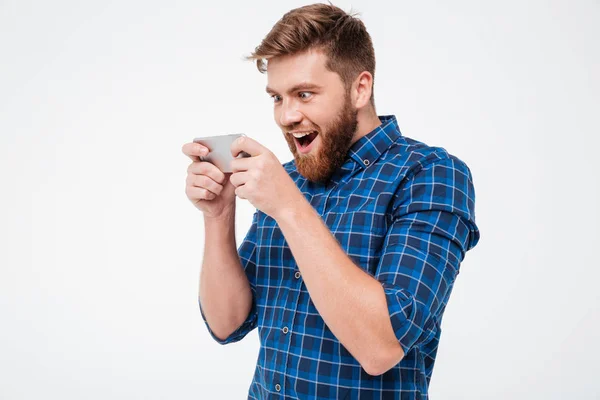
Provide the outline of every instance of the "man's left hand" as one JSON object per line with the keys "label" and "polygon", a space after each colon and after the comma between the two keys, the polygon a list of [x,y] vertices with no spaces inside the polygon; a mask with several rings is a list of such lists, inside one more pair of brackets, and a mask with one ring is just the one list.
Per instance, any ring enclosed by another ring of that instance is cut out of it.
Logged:
{"label": "man's left hand", "polygon": [[301,202],[306,200],[287,172],[273,153],[256,141],[243,135],[231,144],[231,152],[234,158],[244,151],[252,157],[244,158],[237,158],[230,163],[233,171],[229,181],[235,186],[235,194],[240,198],[249,200],[256,208],[275,219],[282,213],[295,207]]}

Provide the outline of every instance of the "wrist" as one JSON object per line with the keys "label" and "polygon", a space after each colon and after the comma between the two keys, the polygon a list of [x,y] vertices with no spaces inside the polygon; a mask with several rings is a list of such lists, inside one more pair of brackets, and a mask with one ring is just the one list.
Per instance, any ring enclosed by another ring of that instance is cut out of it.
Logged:
{"label": "wrist", "polygon": [[226,222],[228,222],[235,219],[235,203],[232,207],[228,207],[224,208],[222,212],[218,214],[210,214],[204,213],[204,219],[205,223],[216,223],[220,224]]}
{"label": "wrist", "polygon": [[273,217],[277,222],[280,226],[287,223],[295,224],[301,218],[305,217],[309,213],[314,211],[311,204],[309,203],[303,195],[300,195],[296,201],[288,202],[286,203],[285,207],[280,208],[276,214]]}
{"label": "wrist", "polygon": [[204,231],[206,240],[211,239],[211,243],[218,243],[235,242],[235,210],[215,215],[204,215]]}

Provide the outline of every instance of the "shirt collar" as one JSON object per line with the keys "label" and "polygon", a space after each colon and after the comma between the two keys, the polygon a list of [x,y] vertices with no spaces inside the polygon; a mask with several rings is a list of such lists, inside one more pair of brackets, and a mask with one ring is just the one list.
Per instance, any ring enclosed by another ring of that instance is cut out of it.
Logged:
{"label": "shirt collar", "polygon": [[348,152],[348,157],[352,159],[360,165],[366,167],[374,162],[402,135],[399,129],[395,115],[385,115],[377,117],[381,120],[381,125],[377,127],[366,135],[357,140],[350,148]]}

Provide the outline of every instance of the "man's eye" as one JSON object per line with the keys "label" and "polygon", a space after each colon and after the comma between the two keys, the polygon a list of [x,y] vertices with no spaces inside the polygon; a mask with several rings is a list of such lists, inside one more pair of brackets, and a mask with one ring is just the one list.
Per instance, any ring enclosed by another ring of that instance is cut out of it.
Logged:
{"label": "man's eye", "polygon": [[312,92],[299,92],[299,96],[304,99],[306,99],[310,98],[311,95],[312,97]]}
{"label": "man's eye", "polygon": [[278,95],[271,95],[270,97],[272,98],[275,103],[280,101],[281,99],[282,98]]}

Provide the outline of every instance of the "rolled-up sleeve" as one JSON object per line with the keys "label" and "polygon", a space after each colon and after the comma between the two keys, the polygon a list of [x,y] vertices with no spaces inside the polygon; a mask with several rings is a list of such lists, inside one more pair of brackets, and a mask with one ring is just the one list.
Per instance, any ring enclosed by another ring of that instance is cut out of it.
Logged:
{"label": "rolled-up sleeve", "polygon": [[449,158],[438,158],[420,167],[408,177],[397,193],[393,208],[391,222],[382,249],[382,253],[375,277],[383,286],[393,329],[405,354],[415,347],[428,342],[437,333],[443,312],[466,251],[475,246],[479,239],[479,231],[475,223],[475,195],[470,169],[461,161],[453,156]]}
{"label": "rolled-up sleeve", "polygon": [[257,327],[256,287],[256,239],[258,211],[253,214],[253,221],[244,239],[238,249],[240,260],[250,284],[250,288],[252,293],[252,305],[246,320],[233,332],[225,339],[218,338],[213,332],[208,324],[199,299],[198,302],[201,314],[205,324],[212,338],[220,344],[227,344],[239,341],[245,337],[250,332]]}

